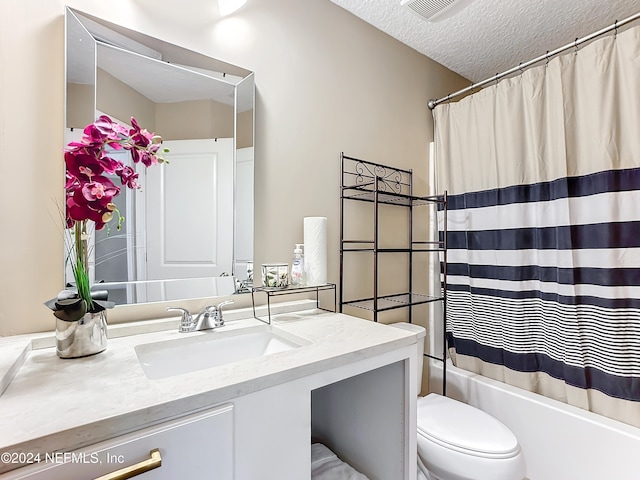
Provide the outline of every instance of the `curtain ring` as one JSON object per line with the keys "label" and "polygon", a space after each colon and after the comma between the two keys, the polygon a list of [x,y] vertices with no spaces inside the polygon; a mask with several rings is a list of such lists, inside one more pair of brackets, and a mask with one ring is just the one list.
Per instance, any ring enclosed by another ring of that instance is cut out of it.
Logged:
{"label": "curtain ring", "polygon": [[549,55],[550,51],[548,49],[545,55],[546,59],[546,60],[545,66],[548,66],[550,59]]}
{"label": "curtain ring", "polygon": [[520,62],[518,66],[519,69],[521,73],[524,73],[524,71],[522,67],[522,62]]}
{"label": "curtain ring", "polygon": [[578,42],[579,38],[577,36],[574,43],[575,50],[575,54],[579,53],[578,52]]}
{"label": "curtain ring", "polygon": [[496,86],[498,85],[499,75],[499,73],[496,73],[495,78]]}
{"label": "curtain ring", "polygon": [[470,96],[471,96],[477,92],[479,90],[476,88],[474,88],[475,83],[474,85],[473,81],[469,87],[468,87],[470,90]]}
{"label": "curtain ring", "polygon": [[618,26],[617,25],[618,21],[616,20],[615,19],[614,26],[614,40],[617,39],[618,30]]}

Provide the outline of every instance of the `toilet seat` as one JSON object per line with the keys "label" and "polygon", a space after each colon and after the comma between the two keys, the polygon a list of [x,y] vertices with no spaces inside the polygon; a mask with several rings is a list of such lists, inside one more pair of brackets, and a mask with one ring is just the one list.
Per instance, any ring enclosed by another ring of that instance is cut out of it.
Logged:
{"label": "toilet seat", "polygon": [[476,457],[491,459],[502,459],[511,458],[520,454],[520,448],[516,437],[505,425],[485,412],[466,404],[447,397],[435,394],[431,394],[418,399],[417,420],[418,434],[443,447],[460,453]]}

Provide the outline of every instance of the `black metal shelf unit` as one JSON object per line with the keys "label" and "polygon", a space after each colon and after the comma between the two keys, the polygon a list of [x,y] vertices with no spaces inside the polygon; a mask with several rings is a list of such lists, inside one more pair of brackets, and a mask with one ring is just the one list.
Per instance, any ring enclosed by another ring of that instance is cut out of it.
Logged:
{"label": "black metal shelf unit", "polygon": [[[446,234],[447,216],[447,194],[421,197],[413,195],[413,184],[412,171],[392,167],[351,157],[341,153],[340,255],[340,275],[339,298],[340,313],[346,307],[354,307],[372,312],[374,322],[378,320],[378,313],[401,308],[408,308],[408,321],[412,323],[412,307],[442,300],[443,316],[443,351],[442,358],[424,354],[432,359],[446,361],[446,306],[447,274],[446,270],[447,258]],[[345,298],[345,256],[355,252],[360,252],[372,255],[373,271],[371,294],[363,298]],[[381,295],[379,289],[379,261],[381,256],[386,254],[406,254],[408,263],[407,291]],[[380,246],[380,235],[381,221],[379,213],[380,205],[389,205],[408,211],[407,226],[408,240],[404,246],[388,248]],[[442,288],[440,297],[414,291],[413,266],[416,255],[424,253],[438,255],[440,259]],[[371,214],[373,218],[373,238],[361,239],[345,238],[346,222],[353,221],[345,212],[345,204],[352,201],[372,203]],[[414,229],[424,217],[423,230],[429,220],[428,207],[424,216],[414,219],[414,208],[433,206],[435,204],[443,216],[444,230],[436,241],[419,241],[414,239]]]}

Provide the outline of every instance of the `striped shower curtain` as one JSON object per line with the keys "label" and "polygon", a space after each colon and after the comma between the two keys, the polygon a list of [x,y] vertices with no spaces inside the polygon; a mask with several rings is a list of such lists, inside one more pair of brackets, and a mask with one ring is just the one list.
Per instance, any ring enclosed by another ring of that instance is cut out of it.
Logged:
{"label": "striped shower curtain", "polygon": [[451,356],[457,366],[640,427],[640,26],[634,26],[512,77],[454,103],[439,105],[434,111],[438,190],[448,190],[447,334]]}

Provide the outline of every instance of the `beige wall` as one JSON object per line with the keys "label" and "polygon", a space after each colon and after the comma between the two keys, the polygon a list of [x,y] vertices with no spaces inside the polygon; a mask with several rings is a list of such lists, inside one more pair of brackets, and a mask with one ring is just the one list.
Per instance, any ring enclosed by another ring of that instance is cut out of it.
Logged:
{"label": "beige wall", "polygon": [[123,122],[128,122],[132,116],[137,120],[139,124],[150,131],[155,131],[156,127],[155,122],[155,103],[135,90],[103,70],[98,68],[96,92],[96,109],[110,116]]}
{"label": "beige wall", "polygon": [[50,330],[54,327],[53,316],[41,302],[55,295],[63,286],[62,225],[58,206],[62,199],[63,171],[63,16],[65,4],[104,19],[255,71],[257,95],[256,126],[255,263],[290,259],[294,243],[302,241],[302,218],[308,215],[329,217],[329,281],[338,281],[339,203],[339,152],[344,151],[354,156],[416,169],[418,193],[426,189],[428,143],[432,137],[432,120],[425,103],[469,83],[326,0],[252,0],[236,15],[219,21],[212,0],[120,0],[116,2],[95,2],[91,0],[3,0],[0,21],[0,163],[6,186],[0,190],[0,335]]}
{"label": "beige wall", "polygon": [[67,107],[67,126],[70,128],[83,128],[94,120],[95,115],[94,98],[94,89],[93,85],[70,83],[67,86],[67,97],[66,101]]}
{"label": "beige wall", "polygon": [[233,137],[234,111],[233,107],[218,102],[208,101],[190,101],[165,104],[157,104],[156,113],[156,132],[162,135],[167,140],[209,138],[228,138]]}
{"label": "beige wall", "polygon": [[[177,102],[160,104],[154,102],[106,72],[98,69],[97,109],[122,122],[128,122],[131,116],[135,117],[139,124],[148,130],[161,134],[164,139],[172,140],[211,138],[226,138],[233,137],[233,123],[234,110],[232,106],[208,100]],[[76,109],[86,110],[86,102],[92,103],[92,97],[85,95],[81,97],[80,92],[92,91],[91,86],[74,85],[68,90],[74,94],[68,97],[74,101],[67,103],[67,113],[70,121],[76,118]],[[71,124],[71,126],[83,128],[90,120],[81,125]]]}
{"label": "beige wall", "polygon": [[253,146],[254,142],[253,131],[253,115],[254,113],[252,109],[248,111],[238,113],[237,123],[238,135],[236,140],[237,144],[237,148],[244,148]]}

